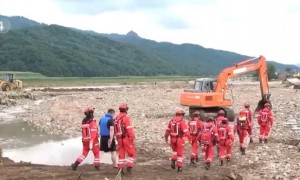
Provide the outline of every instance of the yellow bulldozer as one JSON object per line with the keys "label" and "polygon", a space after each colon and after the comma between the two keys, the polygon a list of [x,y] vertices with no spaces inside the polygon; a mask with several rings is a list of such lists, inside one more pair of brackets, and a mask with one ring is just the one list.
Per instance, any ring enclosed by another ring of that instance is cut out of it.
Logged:
{"label": "yellow bulldozer", "polygon": [[23,85],[22,81],[18,80],[15,79],[15,74],[10,73],[6,73],[5,75],[4,73],[4,80],[1,80],[0,78],[0,92],[1,90],[4,91],[8,91],[21,90],[23,89]]}
{"label": "yellow bulldozer", "polygon": [[292,76],[294,76],[296,78],[300,79],[300,72],[296,73]]}

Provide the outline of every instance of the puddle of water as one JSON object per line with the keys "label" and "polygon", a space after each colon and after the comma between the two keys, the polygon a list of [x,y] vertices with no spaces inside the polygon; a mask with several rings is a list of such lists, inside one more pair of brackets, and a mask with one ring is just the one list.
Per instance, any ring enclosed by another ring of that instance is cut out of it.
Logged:
{"label": "puddle of water", "polygon": [[43,132],[38,131],[36,128],[29,126],[26,122],[18,121],[13,121],[9,123],[0,124],[0,140],[1,144],[0,145],[3,149],[7,149],[29,147],[46,141],[53,140],[64,140],[61,137],[53,135],[49,135]]}
{"label": "puddle of water", "polygon": [[7,123],[9,123],[15,120],[16,116],[16,114],[21,113],[26,111],[21,107],[10,107],[8,108],[7,108],[3,110],[2,111],[0,114],[0,124]]}
{"label": "puddle of water", "polygon": [[[78,155],[80,155],[82,151],[81,137],[77,137],[79,138],[74,138],[66,140],[60,141],[54,141],[46,142],[41,144],[26,148],[10,149],[4,149],[3,152],[4,156],[8,157],[16,162],[24,161],[33,163],[37,164],[58,165],[69,165],[75,161]],[[110,153],[101,153],[101,158],[99,162],[107,164],[112,164],[111,159]],[[90,151],[87,158],[83,162],[83,164],[87,163],[92,165],[93,161],[93,153]]]}

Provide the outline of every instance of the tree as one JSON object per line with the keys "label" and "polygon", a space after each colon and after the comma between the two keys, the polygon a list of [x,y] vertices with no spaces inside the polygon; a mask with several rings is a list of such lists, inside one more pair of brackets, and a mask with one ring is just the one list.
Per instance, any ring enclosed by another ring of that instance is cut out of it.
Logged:
{"label": "tree", "polygon": [[286,67],[285,70],[287,73],[292,73],[292,68],[290,67]]}
{"label": "tree", "polygon": [[271,63],[267,63],[267,72],[269,80],[273,79],[277,79],[277,76],[275,66]]}

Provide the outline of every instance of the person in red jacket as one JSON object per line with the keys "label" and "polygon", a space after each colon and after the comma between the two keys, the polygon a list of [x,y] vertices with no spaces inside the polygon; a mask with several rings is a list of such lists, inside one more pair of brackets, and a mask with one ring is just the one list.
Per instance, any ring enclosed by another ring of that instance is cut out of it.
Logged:
{"label": "person in red jacket", "polygon": [[247,113],[243,110],[242,109],[239,113],[239,116],[236,120],[234,129],[234,133],[237,133],[239,137],[240,149],[240,150],[242,153],[242,155],[245,155],[246,147],[245,139],[248,135],[249,121],[247,118]]}
{"label": "person in red jacket", "polygon": [[207,120],[207,122],[203,123],[203,128],[201,132],[200,134],[199,132],[198,140],[200,143],[202,148],[203,156],[205,157],[205,161],[206,165],[205,168],[208,170],[210,168],[214,153],[214,145],[215,145],[219,142],[219,138],[217,128],[214,123],[214,119],[213,117],[209,117]]}
{"label": "person in red jacket", "polygon": [[73,171],[75,171],[80,163],[86,158],[90,150],[93,152],[94,156],[94,166],[98,171],[100,167],[100,166],[99,139],[98,125],[94,119],[93,112],[94,114],[94,108],[90,107],[89,107],[84,110],[85,117],[86,116],[82,121],[81,130],[82,128],[82,135],[83,151],[82,153],[71,166]]}
{"label": "person in red jacket", "polygon": [[[226,118],[225,112],[222,108],[220,111],[219,109],[217,116],[215,120],[215,125],[218,126],[221,124],[221,120],[225,118]],[[229,125],[229,120],[228,123]]]}
{"label": "person in red jacket", "polygon": [[271,110],[270,109],[270,105],[269,103],[265,103],[264,105],[264,109],[260,110],[258,114],[257,120],[259,125],[260,125],[260,130],[259,141],[261,144],[264,140],[264,143],[267,143],[268,141],[268,140],[270,129],[273,125],[273,120],[274,122],[273,115],[273,114]]}
{"label": "person in red jacket", "polygon": [[201,131],[203,127],[203,123],[202,122],[199,118],[200,113],[199,111],[195,111],[193,114],[193,116],[189,122],[188,124],[188,128],[191,136],[191,145],[192,149],[191,156],[191,164],[195,164],[196,161],[197,163],[199,159],[198,156],[198,136]]}
{"label": "person in red jacket", "polygon": [[183,120],[184,114],[185,114],[183,110],[177,110],[175,114],[177,115],[169,121],[164,135],[166,143],[168,143],[169,135],[170,137],[170,146],[173,152],[173,154],[171,160],[171,168],[175,170],[175,162],[177,162],[178,173],[182,171],[183,162],[184,142],[184,138],[183,140],[184,134],[190,141],[191,137],[184,119]]}
{"label": "person in red jacket", "polygon": [[[135,136],[132,123],[130,119],[127,115],[128,109],[129,109],[127,104],[121,104],[120,106],[119,104],[119,109],[120,113],[116,116],[114,123],[115,135],[117,139],[118,145],[119,158],[118,161],[118,166],[122,171],[122,173],[124,173],[123,169],[125,168],[125,162],[127,162],[127,171],[130,175],[134,162],[135,158],[135,148],[134,144]],[[125,160],[126,153],[128,154],[128,158],[126,159]]]}
{"label": "person in red jacket", "polygon": [[229,162],[231,158],[232,154],[232,146],[234,138],[232,132],[232,131],[228,123],[228,119],[226,118],[220,119],[221,123],[218,127],[219,142],[219,146],[220,152],[219,150],[220,165],[223,166],[223,162],[226,157],[227,161],[228,162]]}
{"label": "person in red jacket", "polygon": [[253,132],[252,134],[253,128],[253,122],[252,120],[253,112],[250,108],[250,104],[248,103],[244,103],[244,112],[246,113],[246,117],[247,117],[249,123],[248,132],[250,140],[250,143],[253,143]]}

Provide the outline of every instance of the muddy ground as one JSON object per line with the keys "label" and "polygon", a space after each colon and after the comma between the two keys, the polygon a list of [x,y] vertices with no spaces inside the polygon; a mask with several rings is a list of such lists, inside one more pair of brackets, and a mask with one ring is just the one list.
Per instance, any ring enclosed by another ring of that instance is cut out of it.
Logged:
{"label": "muddy ground", "polygon": [[[167,122],[172,116],[176,108],[180,107],[179,100],[180,91],[192,85],[185,83],[168,83],[128,86],[100,89],[92,89],[84,91],[68,89],[61,91],[57,90],[37,91],[28,92],[19,94],[2,95],[7,103],[2,103],[1,109],[11,105],[23,107],[27,112],[17,114],[19,118],[45,132],[70,137],[80,136],[80,124],[83,108],[88,105],[93,105],[96,109],[95,117],[98,119],[108,107],[117,109],[119,103],[129,103],[129,115],[132,119],[135,128],[136,136],[137,162],[131,176],[125,175],[125,179],[242,179],[300,179],[300,154],[299,149],[300,129],[300,91],[284,87],[280,82],[270,82],[270,89],[275,121],[271,134],[271,138],[269,144],[258,144],[257,127],[255,123],[255,142],[249,145],[246,156],[242,156],[238,150],[238,137],[235,137],[232,162],[220,168],[216,157],[210,171],[205,170],[202,162],[193,167],[188,164],[189,156],[189,144],[186,145],[184,172],[178,173],[170,168],[169,157],[171,153],[168,145],[164,143],[163,135]],[[0,167],[1,179],[77,179],[82,171],[81,179],[113,179],[118,170],[106,165],[102,165],[100,172],[96,172],[91,165],[80,166],[77,172],[72,172],[69,167],[57,166],[34,165],[15,163],[5,160],[4,165]],[[240,81],[233,81],[231,86],[234,102],[234,109],[237,113],[242,107],[242,103],[248,101],[253,109],[260,99],[260,90],[258,82]],[[228,93],[228,98],[233,97]],[[184,107],[187,113],[188,108]]]}

